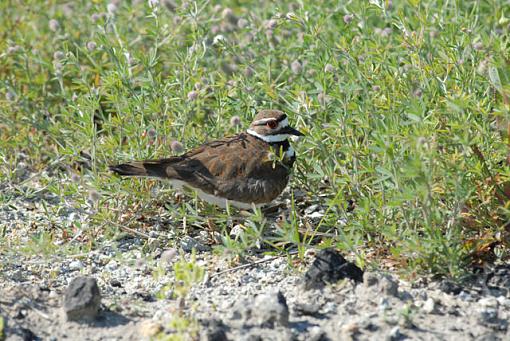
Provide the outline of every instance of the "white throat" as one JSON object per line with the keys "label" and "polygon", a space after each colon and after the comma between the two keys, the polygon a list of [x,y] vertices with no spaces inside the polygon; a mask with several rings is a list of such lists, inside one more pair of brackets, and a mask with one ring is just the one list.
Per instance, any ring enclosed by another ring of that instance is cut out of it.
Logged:
{"label": "white throat", "polygon": [[284,134],[266,135],[262,135],[248,128],[247,133],[264,141],[270,143],[282,142],[288,139],[291,136],[288,134]]}

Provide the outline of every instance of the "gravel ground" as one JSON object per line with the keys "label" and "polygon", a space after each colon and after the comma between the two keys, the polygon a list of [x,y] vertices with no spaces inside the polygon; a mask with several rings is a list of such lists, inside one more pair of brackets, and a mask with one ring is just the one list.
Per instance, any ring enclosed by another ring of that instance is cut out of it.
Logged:
{"label": "gravel ground", "polygon": [[[179,336],[183,339],[218,340],[404,340],[510,340],[510,264],[495,265],[475,275],[462,286],[446,281],[433,281],[423,277],[411,283],[402,280],[393,274],[380,271],[365,271],[360,282],[345,278],[319,288],[305,289],[304,275],[316,258],[316,250],[309,250],[302,261],[280,257],[256,256],[245,258],[244,263],[259,262],[252,266],[238,268],[225,257],[212,252],[202,243],[199,235],[181,239],[180,249],[189,250],[191,244],[204,250],[196,255],[195,263],[206,270],[205,279],[192,285],[187,295],[179,297],[172,289],[176,280],[173,265],[183,257],[189,260],[193,256],[178,249],[160,247],[167,244],[160,234],[148,241],[136,234],[101,242],[101,247],[87,254],[53,254],[49,256],[27,252],[13,252],[9,240],[26,244],[34,230],[75,221],[87,222],[86,212],[71,206],[60,208],[58,216],[49,216],[39,199],[43,196],[47,203],[62,206],[61,201],[42,191],[32,199],[14,193],[8,206],[0,207],[0,224],[5,235],[0,255],[0,315],[4,321],[4,334],[7,340],[122,340],[139,340],[165,335]],[[67,321],[63,306],[67,288],[72,280],[81,276],[96,278],[101,294],[100,314],[92,321]],[[4,185],[4,193],[10,194]]]}

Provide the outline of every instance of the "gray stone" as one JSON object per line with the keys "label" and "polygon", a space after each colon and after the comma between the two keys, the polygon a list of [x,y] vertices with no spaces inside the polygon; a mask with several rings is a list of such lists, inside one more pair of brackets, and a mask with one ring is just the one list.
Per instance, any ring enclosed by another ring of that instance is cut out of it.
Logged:
{"label": "gray stone", "polygon": [[201,243],[195,239],[189,236],[184,236],[181,240],[180,244],[183,251],[188,252],[192,252],[193,248],[194,249],[199,252],[208,251],[211,249],[208,245],[205,245]]}
{"label": "gray stone", "polygon": [[97,316],[101,302],[101,298],[100,291],[95,278],[87,277],[77,277],[72,280],[65,293],[64,304],[63,308],[67,318],[67,320],[74,321],[91,321]]}
{"label": "gray stone", "polygon": [[69,270],[72,271],[78,271],[82,269],[83,269],[84,266],[82,262],[78,260],[76,260],[69,263]]}
{"label": "gray stone", "polygon": [[389,295],[394,297],[398,296],[398,283],[389,276],[385,275],[379,275],[372,273],[365,273],[363,277],[363,283],[366,288],[371,288],[379,293]]}
{"label": "gray stone", "polygon": [[251,314],[253,319],[256,324],[267,328],[272,328],[275,326],[287,326],[289,321],[289,311],[285,297],[280,291],[272,293],[259,295],[255,298]]}
{"label": "gray stone", "polygon": [[400,331],[400,327],[398,326],[394,326],[390,331],[388,335],[387,340],[392,341],[398,340],[402,338],[403,336]]}
{"label": "gray stone", "polygon": [[175,248],[171,248],[163,251],[160,257],[160,266],[165,266],[172,265],[177,258],[178,254],[178,252]]}
{"label": "gray stone", "polygon": [[433,298],[428,298],[424,303],[422,309],[425,313],[430,314],[435,313],[437,309],[436,307],[436,303]]}
{"label": "gray stone", "polygon": [[253,302],[244,299],[238,302],[232,312],[231,319],[241,321],[243,325],[259,326],[265,328],[273,328],[277,326],[281,326],[286,327],[289,323],[289,308],[287,305],[287,301],[280,291],[272,293],[264,294],[256,296]]}

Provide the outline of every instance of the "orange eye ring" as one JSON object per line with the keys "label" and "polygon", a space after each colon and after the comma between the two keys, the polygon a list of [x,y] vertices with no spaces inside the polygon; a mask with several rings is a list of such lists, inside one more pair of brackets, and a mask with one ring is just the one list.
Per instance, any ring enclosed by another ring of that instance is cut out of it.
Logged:
{"label": "orange eye ring", "polygon": [[278,126],[278,122],[277,124],[276,120],[271,120],[266,123],[266,124],[269,128],[274,129]]}

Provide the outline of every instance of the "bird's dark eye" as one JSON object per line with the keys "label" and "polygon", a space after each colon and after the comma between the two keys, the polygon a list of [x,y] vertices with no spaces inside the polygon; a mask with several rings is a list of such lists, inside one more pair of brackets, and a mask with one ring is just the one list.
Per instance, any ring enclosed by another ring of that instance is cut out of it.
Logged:
{"label": "bird's dark eye", "polygon": [[276,120],[270,120],[272,121],[268,121],[266,124],[269,128],[274,129],[277,127],[278,123],[277,124]]}

